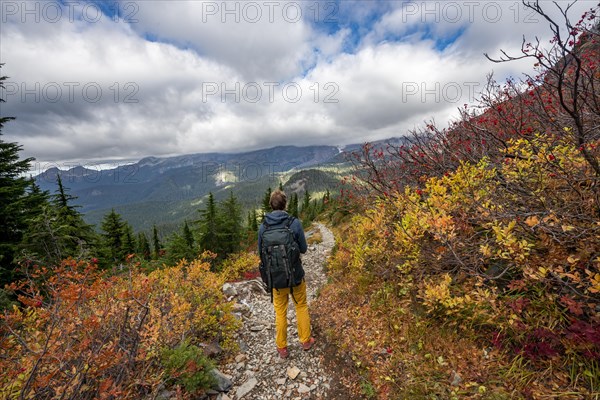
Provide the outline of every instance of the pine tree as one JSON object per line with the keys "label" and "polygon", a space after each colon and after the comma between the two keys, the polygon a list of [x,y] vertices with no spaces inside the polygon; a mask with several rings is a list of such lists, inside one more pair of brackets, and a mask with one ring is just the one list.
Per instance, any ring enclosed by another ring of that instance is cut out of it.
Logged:
{"label": "pine tree", "polygon": [[224,258],[229,254],[239,251],[241,239],[242,222],[241,211],[238,201],[231,190],[227,200],[222,203],[219,211],[219,231],[221,256]]}
{"label": "pine tree", "polygon": [[68,194],[62,182],[62,178],[59,172],[57,175],[57,183],[58,187],[57,192],[54,196],[54,202],[58,209],[63,209],[65,213],[76,214],[75,207],[68,203],[77,198]]}
{"label": "pine tree", "polygon": [[308,211],[309,205],[310,207],[311,196],[308,190],[305,190],[303,200],[302,208],[302,212],[305,213]]}
{"label": "pine tree", "polygon": [[252,211],[252,221],[251,228],[253,232],[257,232],[258,230],[258,216],[255,208]]}
{"label": "pine tree", "polygon": [[158,232],[156,225],[153,225],[153,238],[152,240],[153,242],[154,258],[157,259],[161,256],[162,245],[159,239]]}
{"label": "pine tree", "polygon": [[54,265],[58,265],[62,259],[66,258],[64,249],[60,240],[61,233],[57,231],[56,216],[56,209],[51,205],[46,203],[39,211],[36,215],[31,218],[29,227],[25,232],[20,246],[22,250],[24,258],[32,261],[38,264]]}
{"label": "pine tree", "polygon": [[[16,266],[15,260],[23,235],[29,224],[27,211],[31,205],[28,193],[30,182],[22,175],[30,169],[30,163],[35,159],[29,158],[20,160],[19,153],[22,149],[20,145],[3,141],[1,137],[4,124],[15,118],[0,116],[0,288],[15,278],[14,273]],[[0,89],[4,89],[5,76],[0,76]],[[6,101],[0,98],[0,104]]]}
{"label": "pine tree", "polygon": [[255,208],[252,209],[248,211],[247,220],[247,228],[248,232],[257,232],[258,230],[258,223],[257,218],[258,216]]}
{"label": "pine tree", "polygon": [[62,247],[63,257],[82,257],[95,243],[97,238],[92,226],[85,222],[81,213],[77,210],[77,206],[70,204],[78,198],[68,193],[68,189],[64,187],[60,175],[57,175],[57,181],[58,189],[51,199],[51,203],[55,211],[54,227],[58,235],[56,238],[59,242],[58,246]]}
{"label": "pine tree", "polygon": [[263,198],[262,207],[262,213],[261,220],[264,220],[266,214],[273,210],[271,210],[270,201],[270,197],[272,193],[271,187],[269,187],[266,192]]}
{"label": "pine tree", "polygon": [[123,230],[125,226],[125,223],[120,216],[113,208],[110,213],[105,216],[101,224],[101,228],[103,232],[102,236],[104,240],[104,243],[110,255],[111,260],[116,263],[122,261],[124,257],[123,244]]}
{"label": "pine tree", "polygon": [[197,257],[197,253],[194,247],[194,239],[191,231],[186,221],[183,226],[181,234],[176,232],[171,236],[166,245],[167,260],[170,264],[174,265],[182,259],[191,260],[195,259]]}
{"label": "pine tree", "polygon": [[130,224],[125,221],[122,231],[123,231],[122,239],[123,247],[123,251],[124,255],[135,254],[137,246],[133,229]]}
{"label": "pine tree", "polygon": [[206,208],[203,210],[199,210],[201,216],[198,221],[199,225],[199,243],[202,250],[207,250],[218,253],[219,247],[217,212],[217,207],[212,192],[210,192],[208,198]]}
{"label": "pine tree", "polygon": [[58,189],[54,195],[50,196],[45,192],[43,192],[32,182],[31,196],[37,197],[37,211],[31,211],[32,215],[29,227],[24,233],[21,245],[25,257],[38,263],[49,265],[57,265],[64,259],[68,257],[81,258],[88,256],[97,244],[99,238],[91,225],[84,222],[83,217],[71,203],[76,197],[70,195],[64,186],[59,174],[57,180]]}
{"label": "pine tree", "polygon": [[299,217],[298,204],[298,194],[294,192],[291,197],[290,201],[288,205],[288,210],[289,214],[297,218]]}
{"label": "pine tree", "polygon": [[248,210],[246,219],[247,217],[246,225],[247,231],[252,232],[252,221],[253,215],[252,210]]}
{"label": "pine tree", "polygon": [[23,238],[19,246],[20,250],[19,258],[33,261],[39,264],[55,264],[51,260],[61,261],[57,249],[53,244],[47,228],[53,217],[47,214],[51,207],[49,202],[50,196],[47,191],[42,191],[32,177],[29,180],[29,194],[26,200],[28,204],[24,213],[28,222],[28,227],[23,234]]}
{"label": "pine tree", "polygon": [[150,244],[148,238],[146,234],[142,232],[141,231],[138,235],[136,251],[137,255],[138,254],[142,257],[147,260],[151,260],[151,251]]}
{"label": "pine tree", "polygon": [[281,191],[284,191],[283,185],[282,181],[279,181],[279,185],[278,189]]}
{"label": "pine tree", "polygon": [[194,248],[195,241],[191,230],[188,225],[187,220],[186,220],[184,224],[183,231],[183,237],[187,246],[190,250]]}
{"label": "pine tree", "polygon": [[29,220],[33,218],[41,213],[43,208],[48,205],[50,198],[50,194],[46,191],[42,191],[35,181],[31,176],[29,179],[29,184],[28,195],[26,199],[27,206],[25,212],[26,218]]}

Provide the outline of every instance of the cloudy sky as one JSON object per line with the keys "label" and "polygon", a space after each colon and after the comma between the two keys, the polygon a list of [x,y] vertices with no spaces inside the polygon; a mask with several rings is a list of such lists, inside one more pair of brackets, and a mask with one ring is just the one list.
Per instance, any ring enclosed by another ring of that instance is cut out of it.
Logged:
{"label": "cloudy sky", "polygon": [[[530,61],[493,65],[482,54],[498,55],[500,48],[517,55],[522,37],[549,39],[549,30],[542,18],[525,9],[519,1],[379,1],[375,0],[239,1],[158,1],[18,1],[0,0],[0,63],[5,63],[0,73],[7,76],[0,114],[18,118],[4,127],[4,140],[20,142],[24,148],[23,155],[36,157],[39,162],[87,162],[102,160],[136,160],[148,155],[161,156],[207,152],[237,152],[287,144],[301,145],[318,144],[342,145],[399,136],[433,118],[442,126],[456,114],[456,109],[466,103],[473,103],[491,71],[499,81],[531,70]],[[597,1],[580,1],[571,9],[574,21]],[[542,2],[554,16],[558,10],[549,2]]]}

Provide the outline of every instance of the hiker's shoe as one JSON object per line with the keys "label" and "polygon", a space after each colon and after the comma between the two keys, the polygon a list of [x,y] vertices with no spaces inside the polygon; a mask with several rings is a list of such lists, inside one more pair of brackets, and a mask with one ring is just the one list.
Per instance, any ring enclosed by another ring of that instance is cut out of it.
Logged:
{"label": "hiker's shoe", "polygon": [[315,338],[313,337],[312,337],[306,342],[302,343],[302,347],[304,351],[307,351],[311,349],[315,342]]}
{"label": "hiker's shoe", "polygon": [[287,347],[283,348],[277,348],[278,353],[280,358],[284,359],[288,357],[289,355],[289,353]]}

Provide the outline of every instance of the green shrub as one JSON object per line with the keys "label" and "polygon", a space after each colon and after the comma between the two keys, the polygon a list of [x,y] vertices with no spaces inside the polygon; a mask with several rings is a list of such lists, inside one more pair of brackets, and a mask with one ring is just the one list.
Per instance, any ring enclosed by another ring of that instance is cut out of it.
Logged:
{"label": "green shrub", "polygon": [[165,349],[162,353],[162,364],[167,374],[174,384],[179,384],[183,386],[187,392],[194,393],[211,388],[215,382],[215,377],[209,372],[214,369],[213,363],[205,355],[202,350],[197,346],[189,344],[187,341],[183,341],[176,347],[172,349]]}
{"label": "green shrub", "polygon": [[13,305],[14,305],[18,304],[12,300],[9,294],[6,290],[0,288],[0,311],[6,310],[8,309],[12,309]]}

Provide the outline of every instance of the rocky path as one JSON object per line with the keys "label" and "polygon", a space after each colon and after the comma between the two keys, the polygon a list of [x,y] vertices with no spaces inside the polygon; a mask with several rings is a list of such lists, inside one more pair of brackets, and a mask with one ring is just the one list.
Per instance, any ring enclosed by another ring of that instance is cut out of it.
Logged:
{"label": "rocky path", "polygon": [[[333,378],[324,366],[323,353],[324,342],[317,337],[317,345],[309,352],[302,351],[297,335],[295,309],[291,300],[288,310],[288,347],[290,355],[285,361],[278,357],[274,341],[275,331],[275,318],[270,296],[264,293],[258,281],[247,281],[225,288],[225,294],[236,300],[235,310],[244,323],[238,337],[241,351],[235,358],[235,362],[222,366],[221,371],[230,376],[233,385],[229,392],[219,394],[218,400],[251,399],[288,399],[293,400],[316,399],[331,399],[331,386]],[[302,258],[306,276],[309,306],[316,297],[317,291],[327,282],[323,266],[334,244],[334,237],[330,230],[322,224],[316,224],[317,230],[321,232],[323,242],[309,246],[309,250]],[[307,231],[307,238],[316,231]]]}

